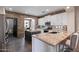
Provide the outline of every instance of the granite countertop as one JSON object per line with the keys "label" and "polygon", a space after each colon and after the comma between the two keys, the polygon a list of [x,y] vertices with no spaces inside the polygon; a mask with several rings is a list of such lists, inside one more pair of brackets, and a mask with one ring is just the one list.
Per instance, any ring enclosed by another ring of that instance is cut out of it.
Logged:
{"label": "granite countertop", "polygon": [[44,42],[52,45],[56,45],[65,40],[66,40],[66,37],[67,39],[70,35],[70,33],[66,32],[61,32],[56,34],[48,33],[43,33],[32,35],[32,37],[36,38]]}

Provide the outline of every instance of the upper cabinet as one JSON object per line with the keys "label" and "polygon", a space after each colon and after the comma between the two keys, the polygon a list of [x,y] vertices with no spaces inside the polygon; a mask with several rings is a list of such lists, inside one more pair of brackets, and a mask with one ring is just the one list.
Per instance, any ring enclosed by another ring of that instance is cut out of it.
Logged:
{"label": "upper cabinet", "polygon": [[62,13],[54,15],[50,15],[43,17],[45,18],[41,18],[38,20],[38,24],[41,25],[45,25],[45,22],[51,22],[51,25],[67,25],[68,17],[67,18],[67,13],[65,12],[66,13]]}

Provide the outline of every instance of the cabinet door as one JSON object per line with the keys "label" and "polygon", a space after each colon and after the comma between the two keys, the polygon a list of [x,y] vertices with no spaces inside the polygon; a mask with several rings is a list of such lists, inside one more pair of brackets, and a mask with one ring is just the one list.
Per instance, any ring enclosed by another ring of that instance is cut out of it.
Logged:
{"label": "cabinet door", "polygon": [[45,43],[36,38],[32,37],[32,52],[46,52],[47,51],[47,47]]}
{"label": "cabinet door", "polygon": [[32,52],[56,52],[56,47],[58,52],[59,49],[57,44],[57,46],[53,46],[46,43],[36,38],[32,37]]}

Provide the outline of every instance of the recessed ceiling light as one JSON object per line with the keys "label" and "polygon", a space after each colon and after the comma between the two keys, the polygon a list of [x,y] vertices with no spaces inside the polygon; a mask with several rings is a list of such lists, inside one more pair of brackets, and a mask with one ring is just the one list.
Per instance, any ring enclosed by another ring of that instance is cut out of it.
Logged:
{"label": "recessed ceiling light", "polygon": [[26,14],[28,13],[26,12],[25,12]]}
{"label": "recessed ceiling light", "polygon": [[44,10],[42,10],[42,13],[46,13],[50,10],[48,9]]}
{"label": "recessed ceiling light", "polygon": [[11,11],[14,9],[10,8],[8,9]]}
{"label": "recessed ceiling light", "polygon": [[69,9],[71,7],[67,6],[66,9]]}
{"label": "recessed ceiling light", "polygon": [[49,11],[49,9],[46,9],[46,11]]}
{"label": "recessed ceiling light", "polygon": [[45,13],[44,9],[42,12],[43,13]]}

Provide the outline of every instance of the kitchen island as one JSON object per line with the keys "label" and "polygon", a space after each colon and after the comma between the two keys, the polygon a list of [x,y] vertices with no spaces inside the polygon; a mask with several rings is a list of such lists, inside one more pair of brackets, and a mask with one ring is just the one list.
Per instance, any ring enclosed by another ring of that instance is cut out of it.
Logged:
{"label": "kitchen island", "polygon": [[32,35],[40,33],[40,30],[38,29],[34,30],[26,30],[25,33],[25,39],[27,42],[31,42],[32,40]]}
{"label": "kitchen island", "polygon": [[42,33],[34,35],[32,35],[32,51],[35,52],[48,52],[46,51],[50,52],[50,51],[54,52],[59,51],[59,47],[60,49],[59,44],[67,39],[70,35],[70,33],[66,32],[61,32],[59,33]]}

